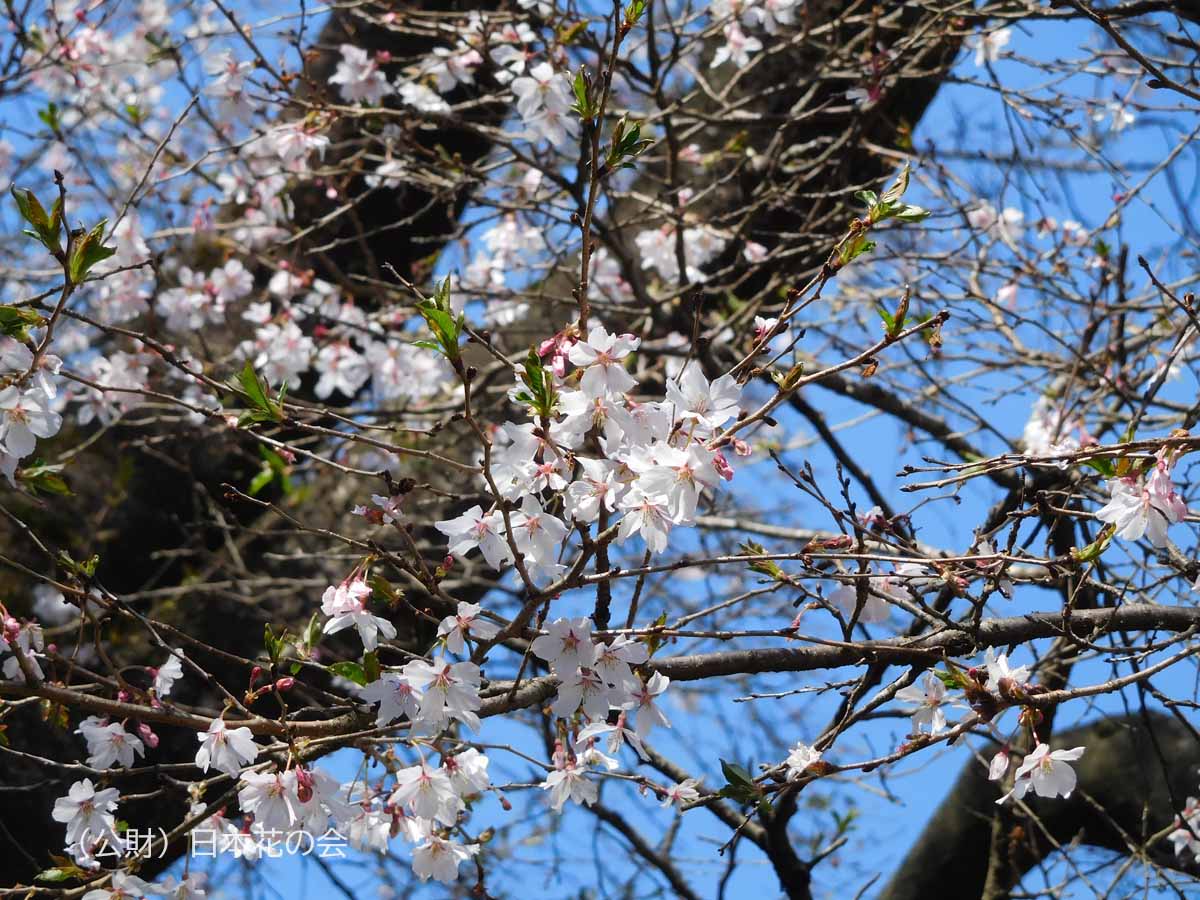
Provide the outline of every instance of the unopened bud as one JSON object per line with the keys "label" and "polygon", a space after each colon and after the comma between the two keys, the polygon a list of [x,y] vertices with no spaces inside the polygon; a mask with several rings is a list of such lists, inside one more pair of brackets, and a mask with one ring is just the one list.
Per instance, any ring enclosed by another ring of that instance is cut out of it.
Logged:
{"label": "unopened bud", "polygon": [[455,562],[453,555],[447,554],[442,563],[442,568],[448,572],[453,569]]}
{"label": "unopened bud", "polygon": [[1000,780],[1007,773],[1010,762],[1009,755],[1006,748],[1002,748],[992,759],[989,766],[989,780],[994,781]]}
{"label": "unopened bud", "polygon": [[263,671],[262,667],[257,665],[252,668],[248,687],[253,688],[257,682],[263,675]]}
{"label": "unopened bud", "polygon": [[15,618],[9,616],[4,619],[3,627],[5,638],[10,641],[15,640],[19,635],[21,629],[20,624]]}
{"label": "unopened bud", "polygon": [[311,774],[308,770],[301,767],[296,769],[297,789],[297,795],[299,800],[303,803],[307,803],[312,799],[313,793],[313,779]]}
{"label": "unopened bud", "polygon": [[126,703],[130,702],[131,696],[128,691],[124,689],[119,689],[117,697],[118,701]]}
{"label": "unopened bud", "polygon": [[139,723],[137,730],[143,742],[152,749],[156,748],[159,744],[159,737],[153,731],[147,723]]}
{"label": "unopened bud", "polygon": [[275,682],[274,689],[280,692],[286,692],[290,690],[294,687],[295,681],[293,677],[288,676],[279,679]]}

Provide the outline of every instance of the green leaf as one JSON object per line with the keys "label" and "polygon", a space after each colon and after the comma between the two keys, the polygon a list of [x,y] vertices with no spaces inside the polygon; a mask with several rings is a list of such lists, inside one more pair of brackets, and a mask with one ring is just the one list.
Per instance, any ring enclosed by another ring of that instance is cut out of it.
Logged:
{"label": "green leaf", "polygon": [[238,384],[246,395],[251,407],[239,421],[239,425],[246,422],[283,421],[283,407],[270,396],[269,385],[255,370],[252,364],[248,359],[238,376]]}
{"label": "green leaf", "polygon": [[875,242],[868,240],[866,231],[852,236],[842,243],[838,251],[839,267],[843,267],[862,255],[871,251],[876,247]]}
{"label": "green leaf", "polygon": [[420,301],[417,305],[417,311],[425,320],[437,342],[435,343],[423,340],[414,342],[415,345],[439,352],[458,367],[461,359],[459,345],[466,318],[460,313],[456,318],[450,300],[450,278],[448,274],[431,298]]}
{"label": "green leaf", "polygon": [[1083,460],[1082,465],[1091,468],[1107,478],[1111,478],[1116,477],[1116,469],[1111,459],[1107,457],[1099,457],[1091,459]]}
{"label": "green leaf", "polygon": [[0,306],[0,333],[24,342],[29,340],[28,328],[42,326],[47,322],[39,313],[29,308],[9,306]]}
{"label": "green leaf", "polygon": [[116,254],[116,248],[103,246],[104,232],[107,226],[107,220],[103,219],[92,230],[72,244],[69,265],[69,274],[73,283],[81,283],[96,264]]}
{"label": "green leaf", "polygon": [[254,497],[271,483],[275,477],[275,471],[269,466],[264,466],[250,482],[247,492],[250,496]]}
{"label": "green leaf", "polygon": [[907,161],[895,180],[889,188],[885,191],[880,199],[880,203],[887,205],[895,204],[900,200],[907,189],[909,182],[911,169]]}
{"label": "green leaf", "polygon": [[17,473],[17,479],[27,486],[33,493],[49,494],[61,496],[71,496],[72,492],[68,484],[60,473],[64,469],[64,465],[46,465],[39,460],[31,465],[20,469]]}
{"label": "green leaf", "polygon": [[331,664],[326,668],[334,674],[347,679],[360,686],[364,686],[369,683],[364,668],[359,663],[351,661],[344,661]]}
{"label": "green leaf", "polygon": [[637,24],[643,13],[646,5],[645,0],[632,0],[625,8],[625,21],[628,26],[632,27]]}
{"label": "green leaf", "polygon": [[589,96],[590,82],[586,75],[585,70],[581,67],[572,84],[572,88],[575,99],[572,109],[579,114],[582,119],[587,120],[594,116]]}
{"label": "green leaf", "polygon": [[946,688],[957,689],[965,687],[965,683],[961,676],[957,673],[938,670],[935,669],[930,672],[941,681]]}
{"label": "green leaf", "polygon": [[866,205],[869,209],[875,207],[878,203],[878,196],[874,191],[866,190],[861,190],[856,192],[854,196]]}
{"label": "green leaf", "polygon": [[718,795],[749,804],[757,803],[762,793],[747,770],[737,764],[721,759],[721,768],[727,782]]}
{"label": "green leaf", "polygon": [[1098,559],[1111,543],[1115,532],[1115,527],[1110,524],[1103,528],[1099,537],[1094,541],[1081,549],[1073,549],[1071,553],[1072,558],[1079,562],[1089,562]]}
{"label": "green leaf", "polygon": [[24,233],[38,240],[49,250],[61,259],[60,237],[62,228],[62,203],[61,194],[54,202],[51,213],[47,214],[44,208],[31,190],[18,188],[14,185],[10,190],[17,203],[20,214],[33,228]]}
{"label": "green leaf", "polygon": [[11,193],[16,201],[22,217],[39,232],[49,228],[50,224],[50,219],[44,208],[36,196],[31,190],[18,188],[14,185],[11,189]]}
{"label": "green leaf", "polygon": [[371,651],[364,654],[363,661],[363,666],[367,682],[371,683],[378,680],[382,674],[376,651]]}
{"label": "green leaf", "polygon": [[94,555],[83,562],[76,562],[66,550],[60,550],[58,555],[57,560],[65,569],[78,577],[91,579],[94,575],[100,559],[98,555]]}

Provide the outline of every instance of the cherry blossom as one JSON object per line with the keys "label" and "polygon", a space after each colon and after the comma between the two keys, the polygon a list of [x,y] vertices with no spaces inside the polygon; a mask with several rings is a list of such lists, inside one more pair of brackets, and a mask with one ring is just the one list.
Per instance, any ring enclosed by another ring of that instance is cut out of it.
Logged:
{"label": "cherry blossom", "polygon": [[242,775],[243,787],[239,788],[238,799],[241,810],[254,814],[256,825],[263,829],[278,829],[284,832],[290,831],[299,818],[301,804],[297,792],[297,781],[295,772],[290,770],[284,773],[272,772],[247,772]]}
{"label": "cherry blossom", "polygon": [[455,615],[445,617],[439,624],[438,636],[444,639],[448,650],[459,655],[464,652],[466,635],[470,634],[477,640],[489,640],[499,632],[499,626],[479,617],[481,605],[460,601]]}
{"label": "cherry blossom", "polygon": [[229,728],[224,719],[218,718],[212,721],[206,731],[196,733],[201,746],[196,755],[195,762],[196,766],[206,773],[211,767],[232,776],[237,777],[243,766],[253,763],[259,752],[259,746],[254,742],[251,730],[246,727]]}
{"label": "cherry blossom", "polygon": [[485,515],[481,507],[476,504],[457,518],[435,522],[435,528],[453,540],[447,551],[453,555],[464,556],[472,549],[478,548],[489,564],[496,569],[501,569],[512,563],[512,555],[504,536],[504,522],[500,511],[494,511]]}
{"label": "cherry blossom", "polygon": [[791,750],[785,762],[788,781],[795,780],[803,776],[811,765],[821,760],[822,754],[813,747],[802,742],[798,742]]}
{"label": "cherry blossom", "polygon": [[1076,773],[1067,763],[1080,759],[1086,750],[1083,746],[1068,750],[1050,751],[1048,744],[1039,743],[1033,752],[1027,755],[1016,772],[1013,789],[996,802],[1001,805],[1011,797],[1020,801],[1031,787],[1038,796],[1049,798],[1060,797],[1069,798],[1076,784]]}
{"label": "cherry blossom", "polygon": [[136,756],[143,756],[145,751],[144,744],[137,736],[126,731],[123,725],[117,721],[111,723],[93,716],[83,721],[76,731],[86,739],[89,754],[88,765],[100,769],[112,768],[115,763],[125,767],[133,766]]}
{"label": "cherry blossom", "polygon": [[988,63],[993,63],[999,61],[1001,50],[1010,43],[1012,35],[1012,28],[1003,27],[992,31],[971,36],[967,40],[967,46],[975,51],[975,65],[981,67]]}
{"label": "cherry blossom", "polygon": [[392,87],[384,74],[364,49],[348,44],[342,44],[339,49],[342,57],[337,66],[334,75],[329,78],[329,83],[338,85],[342,98],[350,103],[365,102],[372,106],[378,106],[384,97],[392,92]]}
{"label": "cherry blossom", "polygon": [[369,612],[367,606],[372,592],[370,586],[361,578],[355,578],[327,588],[322,598],[322,612],[330,617],[322,630],[327,634],[336,633],[353,625],[358,631],[365,650],[374,650],[381,634],[387,641],[396,637],[396,629],[392,623]]}
{"label": "cherry blossom", "polygon": [[930,672],[923,677],[921,686],[910,685],[896,692],[896,698],[902,701],[918,704],[911,714],[911,722],[913,733],[920,733],[923,726],[928,726],[930,734],[936,734],[946,728],[946,717],[943,707],[946,702],[946,687],[934,673]]}
{"label": "cherry blossom", "polygon": [[640,341],[634,335],[612,335],[599,325],[595,325],[590,331],[587,340],[575,343],[568,352],[569,361],[583,369],[581,388],[588,397],[599,397],[609,394],[622,394],[634,387],[637,382],[624,368],[622,361],[638,348]]}
{"label": "cherry blossom", "polygon": [[681,807],[699,799],[700,795],[697,789],[699,783],[697,779],[688,778],[667,788],[659,805],[665,808],[673,805]]}
{"label": "cherry blossom", "polygon": [[117,846],[119,841],[115,833],[115,814],[119,793],[116,788],[106,788],[97,792],[91,779],[85,778],[72,784],[66,797],[56,800],[52,813],[53,820],[66,824],[66,841],[69,846],[88,839],[95,841],[101,839],[108,840],[111,845]]}

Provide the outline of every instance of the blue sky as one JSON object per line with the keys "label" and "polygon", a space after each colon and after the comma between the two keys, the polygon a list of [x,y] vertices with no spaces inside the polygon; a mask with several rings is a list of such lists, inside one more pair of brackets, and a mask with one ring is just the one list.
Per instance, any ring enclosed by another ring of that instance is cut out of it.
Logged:
{"label": "blue sky", "polygon": [[[861,886],[872,874],[889,871],[915,838],[967,758],[967,748],[927,751],[884,773],[887,790],[845,783],[810,788],[792,829],[799,835],[831,831],[832,810],[858,812],[848,846],[817,870],[817,892],[840,896]],[[812,738],[829,717],[839,697],[835,694],[741,704],[731,700],[745,691],[731,683],[718,689],[719,701],[700,700],[694,713],[681,707],[692,691],[681,685],[669,711],[676,729],[655,737],[655,747],[716,787],[720,784],[718,758],[748,763],[777,762],[792,742]],[[538,897],[584,896],[581,889],[602,884],[611,892],[637,863],[624,858],[620,842],[595,830],[592,816],[571,808],[545,842],[510,847],[516,862],[496,864],[488,882],[496,895]],[[1045,213],[1097,227],[1111,211],[1114,196],[1131,185],[1108,173],[1077,177],[1056,185],[1045,179],[1007,178],[995,164],[948,163],[996,204],[1022,207],[1030,224]],[[1001,152],[1013,150],[996,91],[964,82],[945,86],[914,138],[918,153],[929,148]],[[1118,239],[1163,265],[1170,276],[1187,271],[1181,248],[1194,248],[1195,232],[1177,217],[1170,186],[1159,178],[1126,210]],[[899,510],[920,499],[900,491],[905,481],[895,474],[903,462],[919,463],[921,455],[894,420],[875,418],[842,433],[843,439]],[[236,872],[217,881],[226,896],[336,897],[338,890],[313,860],[285,859],[259,862],[247,887]],[[702,897],[713,896],[727,861],[716,851],[729,837],[728,829],[700,809],[686,815],[673,853]],[[784,481],[768,458],[742,470],[733,487],[740,500],[766,520],[827,527]],[[921,539],[934,545],[966,549],[972,529],[996,494],[988,485],[973,482],[963,489],[959,506],[942,505],[938,514],[918,516]],[[1107,150],[1113,157],[1156,162],[1196,120],[1165,111],[1148,114]],[[1079,46],[1096,41],[1096,31],[1079,23],[1019,28],[1009,48],[1019,57],[1043,60],[1072,57]],[[907,731],[907,719],[886,719],[859,730],[835,750],[835,760],[871,755],[894,747]],[[743,841],[728,896],[776,896],[779,886],[767,862]],[[613,807],[657,838],[672,817],[623,785],[607,784],[604,797]],[[514,813],[505,813],[494,798],[484,799],[471,823],[472,831],[513,826],[526,812],[549,817],[541,797],[513,790]],[[1012,391],[988,411],[991,423],[1007,436],[1018,437],[1037,392]],[[482,738],[489,743],[510,745],[543,759],[546,749],[530,728],[507,721],[488,720]],[[358,856],[334,867],[338,877],[361,897],[374,896],[383,885],[372,859]],[[1077,76],[1064,87],[1102,102],[1129,87],[1129,79],[1105,81]],[[492,755],[494,781],[536,782],[530,765],[497,750]],[[1017,61],[1000,61],[994,71],[1006,88],[1034,87],[1045,77]],[[722,591],[721,581],[689,581],[677,576],[659,584],[660,594],[648,596],[646,612],[667,603],[661,591]],[[822,484],[833,485],[833,461],[821,448],[785,453],[788,463],[810,460]],[[995,611],[1010,614],[1054,606],[1057,596],[1028,589]],[[833,423],[856,417],[863,408],[818,391],[814,395]],[[336,776],[352,778],[360,757],[345,750],[322,763]],[[756,691],[784,690],[817,680],[782,676],[756,679]],[[1196,178],[1195,160],[1185,154],[1175,168],[1185,185]],[[967,55],[958,69],[963,79],[989,79]],[[831,636],[836,632],[814,612],[804,629]],[[562,613],[590,608],[589,597],[563,598]],[[1195,394],[1196,379],[1189,371],[1169,390]],[[1184,673],[1160,679],[1159,687],[1187,689]],[[1107,671],[1094,662],[1076,670],[1081,680]],[[781,426],[794,434],[808,426],[786,414]],[[447,889],[433,884],[415,896],[444,898]],[[1106,698],[1091,715],[1120,708],[1118,698]],[[940,211],[917,185],[912,198]],[[774,609],[762,619],[779,628],[781,611]],[[8,107],[2,113],[11,122],[28,111]],[[847,671],[814,674],[830,678],[851,677]],[[406,851],[396,842],[402,873]],[[1001,449],[997,441],[980,440],[990,450]],[[1142,285],[1141,272],[1133,271],[1129,280]],[[1018,651],[1016,662],[1030,662],[1026,652]],[[687,652],[684,643],[663,652]],[[863,509],[871,505],[861,493],[857,498]],[[902,238],[885,234],[883,243]]]}

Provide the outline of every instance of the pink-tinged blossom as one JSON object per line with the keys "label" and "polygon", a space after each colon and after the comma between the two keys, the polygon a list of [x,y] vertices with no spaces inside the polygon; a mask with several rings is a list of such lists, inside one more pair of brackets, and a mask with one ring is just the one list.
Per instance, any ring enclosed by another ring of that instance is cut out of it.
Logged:
{"label": "pink-tinged blossom", "polygon": [[195,757],[195,765],[206,773],[210,767],[237,778],[243,767],[252,763],[256,758],[260,749],[253,739],[253,733],[246,727],[229,728],[224,719],[218,718],[213,720],[208,729],[203,732],[197,732],[197,738],[201,745]]}
{"label": "pink-tinged blossom", "polygon": [[803,776],[809,767],[821,759],[822,753],[811,746],[799,741],[790,751],[785,761],[786,771],[786,776],[789,781],[795,780]]}
{"label": "pink-tinged blossom", "polygon": [[418,718],[422,696],[420,690],[413,686],[405,675],[397,673],[382,673],[379,679],[362,687],[359,692],[363,699],[379,706],[376,722],[380,727],[389,724],[405,714],[412,722]]}
{"label": "pink-tinged blossom", "polygon": [[1008,27],[1003,27],[990,32],[973,35],[967,39],[967,46],[975,51],[974,61],[976,66],[981,66],[998,61],[1002,49],[1011,41],[1012,29]]}
{"label": "pink-tinged blossom", "polygon": [[749,62],[751,53],[756,53],[762,49],[762,43],[758,38],[746,35],[736,20],[726,24],[723,29],[725,43],[717,49],[710,64],[710,68],[716,68],[727,62],[731,62],[739,68],[745,67]]}
{"label": "pink-tinged blossom", "polygon": [[593,746],[598,739],[607,735],[606,748],[610,754],[617,754],[625,742],[629,743],[639,758],[646,760],[647,756],[641,740],[636,731],[628,727],[627,712],[621,711],[615,724],[610,725],[604,719],[592,722],[579,731],[575,745],[577,753],[586,747]]}
{"label": "pink-tinged blossom", "polygon": [[[163,896],[163,892],[157,886],[131,874],[119,870],[113,872],[110,885],[104,888],[93,889],[84,894],[81,900],[134,900],[145,897],[154,896]],[[203,892],[198,895],[193,893],[182,896],[197,896],[204,897]]]}
{"label": "pink-tinged blossom", "polygon": [[282,773],[268,772],[247,772],[242,777],[243,784],[238,793],[239,806],[243,811],[254,815],[256,826],[266,830],[276,829],[288,833],[299,818],[301,803],[297,793],[297,782],[295,770]]}
{"label": "pink-tinged blossom", "polygon": [[436,522],[434,527],[451,540],[448,549],[449,553],[456,556],[465,556],[470,550],[478,548],[490,566],[498,570],[512,563],[511,551],[504,537],[504,524],[502,514],[497,510],[485,515],[481,507],[477,505],[455,518]]}
{"label": "pink-tinged blossom", "polygon": [[420,660],[414,660],[406,664],[403,671],[406,678],[421,694],[420,710],[417,718],[421,725],[432,730],[439,730],[451,718],[457,719],[474,731],[478,731],[480,724],[477,712],[482,704],[479,697],[480,673],[478,666],[469,662],[449,664],[441,656],[430,663]]}
{"label": "pink-tinged blossom", "polygon": [[715,429],[736,416],[739,411],[740,387],[731,375],[723,375],[710,383],[702,373],[698,364],[693,363],[686,367],[678,381],[668,381],[666,388],[667,400],[675,406],[675,414],[679,419],[695,422],[704,428]]}
{"label": "pink-tinged blossom", "polygon": [[480,617],[481,605],[460,601],[455,615],[445,617],[439,624],[438,637],[444,638],[447,650],[457,654],[463,654],[465,647],[465,639],[468,634],[477,640],[489,640],[499,632],[499,626]]}
{"label": "pink-tinged blossom", "polygon": [[911,724],[913,733],[920,733],[924,726],[928,726],[930,734],[937,734],[946,728],[946,716],[943,708],[946,702],[946,688],[942,681],[933,673],[929,671],[922,680],[921,685],[910,685],[896,692],[896,699],[916,704],[916,708],[911,711]]}
{"label": "pink-tinged blossom", "polygon": [[563,568],[557,561],[559,549],[567,533],[567,527],[561,520],[544,510],[540,502],[531,494],[525,494],[518,511],[509,515],[517,548],[523,555],[526,568],[533,578],[552,578]]}
{"label": "pink-tinged blossom", "polygon": [[183,677],[182,661],[172,653],[161,666],[152,671],[153,679],[153,686],[156,696],[160,698],[168,696],[172,690],[175,682]]}
{"label": "pink-tinged blossom", "polygon": [[1051,751],[1046,743],[1039,743],[1033,752],[1027,755],[1016,772],[1013,790],[995,802],[1002,804],[1011,797],[1017,800],[1022,799],[1031,787],[1036,795],[1047,798],[1062,797],[1069,798],[1076,785],[1077,775],[1068,763],[1080,759],[1085,751],[1085,747],[1077,747],[1070,750]]}
{"label": "pink-tinged blossom", "polygon": [[[871,624],[885,622],[890,618],[891,612],[890,606],[886,599],[878,595],[879,591],[871,590],[880,579],[876,577],[870,579],[865,601],[857,620],[861,624]],[[849,621],[857,608],[858,594],[856,586],[848,584],[839,586],[826,595],[826,600],[834,606]]]}
{"label": "pink-tinged blossom", "polygon": [[145,749],[143,743],[137,736],[126,731],[123,725],[118,722],[109,723],[94,716],[84,720],[76,731],[84,737],[88,745],[89,756],[88,765],[97,769],[107,769],[117,764],[122,767],[130,767],[134,764],[136,756],[144,756]]}
{"label": "pink-tinged blossom", "polygon": [[564,499],[564,504],[567,512],[575,521],[586,524],[596,521],[602,508],[611,513],[615,509],[620,488],[616,481],[615,464],[610,461],[576,458],[583,471],[577,479],[568,486]]}
{"label": "pink-tinged blossom", "polygon": [[85,839],[95,841],[105,837],[114,847],[120,844],[115,832],[115,815],[119,793],[116,788],[107,788],[97,792],[91,779],[86,778],[71,785],[67,796],[56,800],[52,813],[54,820],[66,825],[66,843],[71,846]]}
{"label": "pink-tinged blossom", "polygon": [[582,667],[590,667],[595,659],[596,649],[591,636],[591,620],[582,617],[574,619],[559,618],[547,626],[546,633],[536,638],[531,645],[532,652],[540,658],[547,661],[555,672],[565,676]]}
{"label": "pink-tinged blossom", "polygon": [[49,399],[44,392],[36,388],[23,391],[15,385],[0,390],[0,448],[19,460],[33,452],[38,438],[48,438],[54,436],[61,427],[62,417],[51,408]]}
{"label": "pink-tinged blossom", "polygon": [[392,92],[392,88],[383,72],[364,49],[346,43],[340,46],[341,57],[334,74],[328,81],[339,86],[339,91],[343,99],[350,103],[365,102],[372,106],[378,106],[383,98]]}
{"label": "pink-tinged blossom", "polygon": [[1192,852],[1196,858],[1200,860],[1200,839],[1196,838],[1200,831],[1200,800],[1190,795],[1186,800],[1182,813],[1174,817],[1174,830],[1167,835],[1167,839],[1172,843],[1174,851],[1177,856],[1183,854],[1185,850]]}
{"label": "pink-tinged blossom", "polygon": [[1164,547],[1168,544],[1167,531],[1169,525],[1183,521],[1187,514],[1186,504],[1174,489],[1170,473],[1170,463],[1165,454],[1160,454],[1153,469],[1148,476],[1129,476],[1109,480],[1110,501],[1096,513],[1098,520],[1114,525],[1115,536],[1128,540],[1138,540],[1145,534],[1155,547]]}
{"label": "pink-tinged blossom", "polygon": [[625,690],[636,689],[640,684],[633,674],[632,667],[647,662],[649,654],[646,644],[641,641],[625,636],[618,636],[610,643],[601,643],[596,645],[595,657],[590,666],[604,681],[610,688]]}
{"label": "pink-tinged blossom", "polygon": [[623,360],[639,347],[641,340],[630,334],[615,335],[608,333],[601,325],[592,326],[586,342],[582,341],[575,343],[568,352],[569,361],[584,370],[580,386],[586,395],[593,398],[608,395],[622,395],[637,385],[637,381],[624,369]]}
{"label": "pink-tinged blossom", "polygon": [[444,884],[451,884],[457,879],[459,866],[479,853],[480,848],[478,844],[464,844],[441,837],[431,831],[426,836],[424,841],[414,848],[412,865],[414,874],[423,881],[433,879]]}
{"label": "pink-tinged blossom", "polygon": [[555,754],[556,767],[539,786],[551,792],[551,805],[556,812],[560,812],[568,799],[574,802],[589,806],[596,802],[598,794],[596,784],[587,778],[587,771],[576,760],[568,759],[561,750]]}
{"label": "pink-tinged blossom", "polygon": [[631,699],[623,704],[623,708],[631,711],[636,718],[635,731],[641,739],[645,740],[655,726],[671,727],[668,719],[658,706],[656,701],[666,691],[671,679],[659,672],[654,672],[645,684],[631,692]]}
{"label": "pink-tinged blossom", "polygon": [[314,389],[316,396],[321,399],[327,399],[335,390],[349,397],[353,397],[371,375],[370,365],[365,357],[345,342],[337,342],[325,346],[318,353],[313,366],[320,376]]}
{"label": "pink-tinged blossom", "polygon": [[621,544],[636,532],[645,540],[647,548],[651,553],[658,554],[666,549],[672,521],[669,505],[669,499],[664,495],[649,495],[636,486],[626,492],[618,503],[624,514],[619,525],[617,541]]}
{"label": "pink-tinged blossom", "polygon": [[[36,681],[42,681],[45,677],[36,655],[44,650],[44,638],[41,626],[34,621],[17,625],[16,638],[8,627],[0,636],[0,652],[13,654],[5,659],[1,670],[4,677],[11,681],[25,681],[26,677],[15,651],[18,648],[24,656]],[[15,640],[15,649],[12,642]],[[10,624],[15,620],[9,620]]]}
{"label": "pink-tinged blossom", "polygon": [[683,806],[699,799],[700,795],[697,789],[699,783],[697,779],[690,778],[673,785],[666,789],[659,805],[664,808],[671,806]]}
{"label": "pink-tinged blossom", "polygon": [[488,772],[489,758],[475,748],[469,748],[459,753],[445,757],[442,766],[456,792],[461,796],[482,792],[488,788],[491,784]]}
{"label": "pink-tinged blossom", "polygon": [[455,825],[462,803],[445,772],[423,762],[418,765],[401,769],[395,775],[396,787],[390,797],[390,804],[405,807],[418,817],[436,820],[447,826]]}
{"label": "pink-tinged blossom", "polygon": [[1030,669],[1026,666],[1011,666],[1007,654],[996,656],[993,648],[988,648],[985,654],[984,664],[988,675],[988,685],[993,690],[999,690],[1000,681],[1006,681],[1018,686],[1024,685],[1030,677]]}
{"label": "pink-tinged blossom", "polygon": [[366,652],[374,650],[378,644],[380,635],[389,640],[396,636],[395,626],[390,622],[369,612],[367,608],[372,589],[361,577],[327,588],[322,598],[322,612],[330,617],[322,631],[327,634],[333,634],[352,626],[357,629]]}
{"label": "pink-tinged blossom", "polygon": [[997,781],[1004,777],[1007,773],[1010,766],[1010,757],[1006,746],[1000,749],[993,757],[989,764],[988,780]]}
{"label": "pink-tinged blossom", "polygon": [[473,84],[475,71],[482,63],[482,55],[476,50],[462,43],[453,48],[443,47],[435,47],[423,73],[434,78],[439,92],[446,93],[461,84]]}
{"label": "pink-tinged blossom", "polygon": [[694,518],[701,492],[705,488],[715,488],[721,475],[714,465],[713,454],[694,442],[685,450],[665,444],[657,444],[629,455],[627,462],[630,468],[639,475],[634,485],[646,495],[666,497],[669,516],[675,524],[688,524]]}

